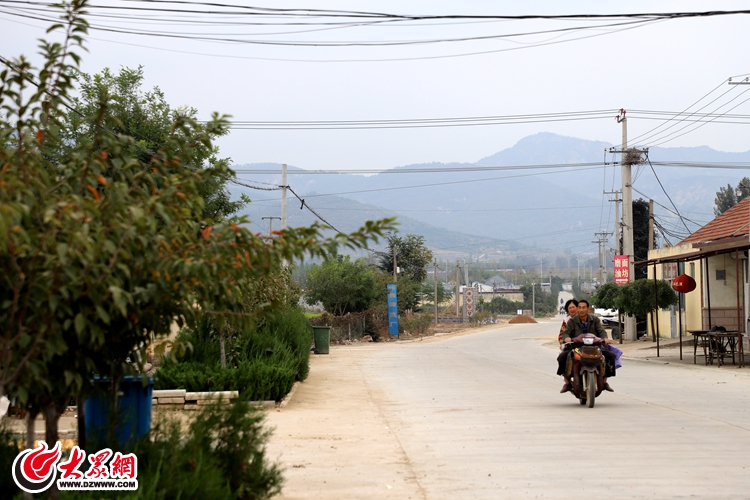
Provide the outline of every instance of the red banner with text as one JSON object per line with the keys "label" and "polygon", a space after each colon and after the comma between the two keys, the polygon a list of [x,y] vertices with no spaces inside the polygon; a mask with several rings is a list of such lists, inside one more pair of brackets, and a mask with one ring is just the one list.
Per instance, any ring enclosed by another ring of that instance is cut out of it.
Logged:
{"label": "red banner with text", "polygon": [[614,255],[614,282],[617,284],[625,284],[630,282],[629,256],[625,255]]}

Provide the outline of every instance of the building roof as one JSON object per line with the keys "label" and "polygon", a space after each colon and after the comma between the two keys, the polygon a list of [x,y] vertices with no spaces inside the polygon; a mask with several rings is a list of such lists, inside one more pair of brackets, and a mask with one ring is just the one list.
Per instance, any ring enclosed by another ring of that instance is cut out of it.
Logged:
{"label": "building roof", "polygon": [[748,234],[748,222],[750,219],[750,198],[746,198],[707,224],[679,243],[680,245],[690,243],[709,242]]}

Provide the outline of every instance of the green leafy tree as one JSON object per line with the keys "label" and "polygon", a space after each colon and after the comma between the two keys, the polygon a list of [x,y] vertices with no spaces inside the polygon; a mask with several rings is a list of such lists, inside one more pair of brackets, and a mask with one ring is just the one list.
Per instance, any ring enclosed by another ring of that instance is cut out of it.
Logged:
{"label": "green leafy tree", "polygon": [[[218,324],[246,328],[268,311],[268,306],[248,310],[245,298],[257,292],[258,282],[280,270],[283,264],[307,256],[328,257],[341,246],[360,248],[391,227],[391,220],[369,222],[357,232],[325,238],[326,226],[287,229],[268,241],[244,228],[245,219],[218,221],[206,219],[203,186],[231,178],[232,174],[225,162],[217,162],[209,168],[192,168],[195,147],[213,152],[212,138],[225,134],[229,125],[225,118],[215,114],[208,123],[199,125],[191,115],[175,115],[167,138],[145,158],[136,138],[126,134],[113,134],[104,124],[113,100],[106,91],[86,120],[92,124],[89,136],[71,144],[65,131],[74,85],[73,75],[88,26],[82,15],[86,0],[75,0],[64,7],[63,22],[50,30],[63,30],[63,42],[42,42],[43,68],[37,71],[25,57],[12,61],[0,74],[0,227],[0,344],[0,390],[23,403],[32,402],[47,413],[47,441],[55,441],[60,408],[72,397],[90,394],[93,373],[112,378],[115,389],[121,376],[136,372],[153,337],[169,333],[172,321],[194,328],[202,317],[212,317]],[[117,390],[110,392],[115,405]]]}
{"label": "green leafy tree", "polygon": [[[648,260],[649,240],[648,242],[649,230],[649,201],[642,199],[633,200],[632,206],[633,218],[633,234],[634,256],[635,261]],[[635,280],[645,279],[647,275],[645,267],[637,267],[634,272],[635,276]],[[655,249],[655,238],[652,244]]]}
{"label": "green leafy tree", "polygon": [[308,304],[312,305],[318,302],[322,303],[326,311],[337,316],[341,316],[351,312],[361,312],[371,307],[376,299],[377,293],[373,271],[368,267],[363,259],[351,260],[350,256],[338,255],[310,268],[307,274],[307,286],[308,290],[305,299]]}
{"label": "green leafy tree", "polygon": [[396,261],[400,270],[399,274],[399,278],[404,277],[421,284],[427,277],[427,266],[431,263],[433,256],[432,251],[427,248],[424,242],[424,237],[412,234],[407,234],[404,238],[395,233],[388,233],[385,237],[388,243],[387,250],[381,253],[380,260],[378,267],[383,271],[387,273],[393,273],[394,263],[393,258],[395,248],[396,252]]}
{"label": "green leafy tree", "polygon": [[[421,293],[424,299],[433,303],[434,305],[435,295],[435,290],[434,283],[424,283],[421,288]],[[437,290],[437,303],[440,304],[446,301],[447,297],[446,291],[441,283],[438,283]]]}
{"label": "green leafy tree", "polygon": [[[116,134],[123,134],[134,138],[134,143],[127,152],[142,164],[148,164],[151,158],[151,152],[161,148],[175,132],[172,128],[173,123],[181,117],[195,119],[198,110],[188,107],[172,108],[161,90],[157,87],[149,91],[143,91],[144,70],[140,67],[136,69],[122,68],[115,74],[108,67],[94,75],[78,72],[73,72],[80,94],[70,100],[74,110],[67,111],[62,117],[62,140],[60,144],[63,153],[78,144],[93,140],[97,137],[95,128],[105,127]],[[226,187],[227,177],[214,177],[203,179],[198,189],[204,200],[203,219],[222,220],[238,212],[249,200],[245,198],[233,201]],[[211,143],[194,142],[182,151],[182,168],[221,168],[228,174],[225,168],[229,163],[228,159],[219,157],[219,149]],[[193,133],[202,131],[211,141],[226,134],[228,129],[220,129],[195,122]],[[88,119],[98,112],[103,99],[109,104],[97,124]]]}
{"label": "green leafy tree", "polygon": [[[387,250],[381,253],[378,266],[385,276],[390,276],[385,284],[392,283],[394,264],[393,256],[395,248],[397,266],[400,271],[398,275],[398,296],[399,308],[402,311],[408,310],[417,311],[419,303],[419,294],[423,283],[427,276],[427,266],[432,262],[433,252],[427,248],[424,242],[424,237],[412,234],[402,237],[393,231],[385,236],[388,243]],[[383,303],[388,302],[384,284],[381,291]]]}
{"label": "green leafy tree", "polygon": [[[750,178],[744,177],[738,184],[736,188],[734,188],[729,184],[727,184],[726,188],[722,187],[716,192],[714,213],[717,217],[750,195]],[[741,194],[737,197],[737,191]]]}
{"label": "green leafy tree", "polygon": [[[656,295],[654,288],[654,279],[641,279],[622,285],[611,283],[603,285],[592,298],[592,302],[599,307],[619,309],[624,314],[639,317],[645,317],[656,310],[657,306],[661,309],[666,309],[678,303],[678,296],[667,281],[656,280]],[[655,332],[652,314],[652,332]]]}

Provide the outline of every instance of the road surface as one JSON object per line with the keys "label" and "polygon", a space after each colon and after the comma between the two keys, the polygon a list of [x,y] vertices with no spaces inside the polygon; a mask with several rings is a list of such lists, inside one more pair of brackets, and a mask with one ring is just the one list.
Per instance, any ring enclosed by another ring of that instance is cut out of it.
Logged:
{"label": "road surface", "polygon": [[268,451],[288,470],[283,498],[394,498],[433,499],[560,498],[750,498],[750,369],[708,367],[628,360],[611,383],[616,392],[602,394],[593,410],[581,405],[569,394],[558,394],[563,381],[554,374],[556,349],[548,343],[557,336],[557,320],[546,323],[514,325],[430,342],[333,348],[330,357],[314,357],[310,380],[300,385],[287,407],[269,414],[268,422],[277,429]]}

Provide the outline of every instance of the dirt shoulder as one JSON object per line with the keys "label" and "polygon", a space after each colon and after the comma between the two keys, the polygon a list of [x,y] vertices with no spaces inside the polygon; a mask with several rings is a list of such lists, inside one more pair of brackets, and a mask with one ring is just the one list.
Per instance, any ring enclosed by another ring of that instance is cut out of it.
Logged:
{"label": "dirt shoulder", "polygon": [[495,324],[469,328],[447,328],[433,336],[373,343],[359,343],[354,345],[332,346],[329,355],[312,355],[309,379],[296,385],[294,392],[283,406],[267,413],[267,424],[275,430],[268,447],[268,457],[279,462],[285,470],[285,485],[280,499],[380,498],[419,499],[426,498],[405,452],[380,407],[380,398],[372,393],[360,368],[372,356],[387,355],[387,350],[407,348],[406,344],[418,342],[438,342],[446,339],[503,327],[508,325]]}

